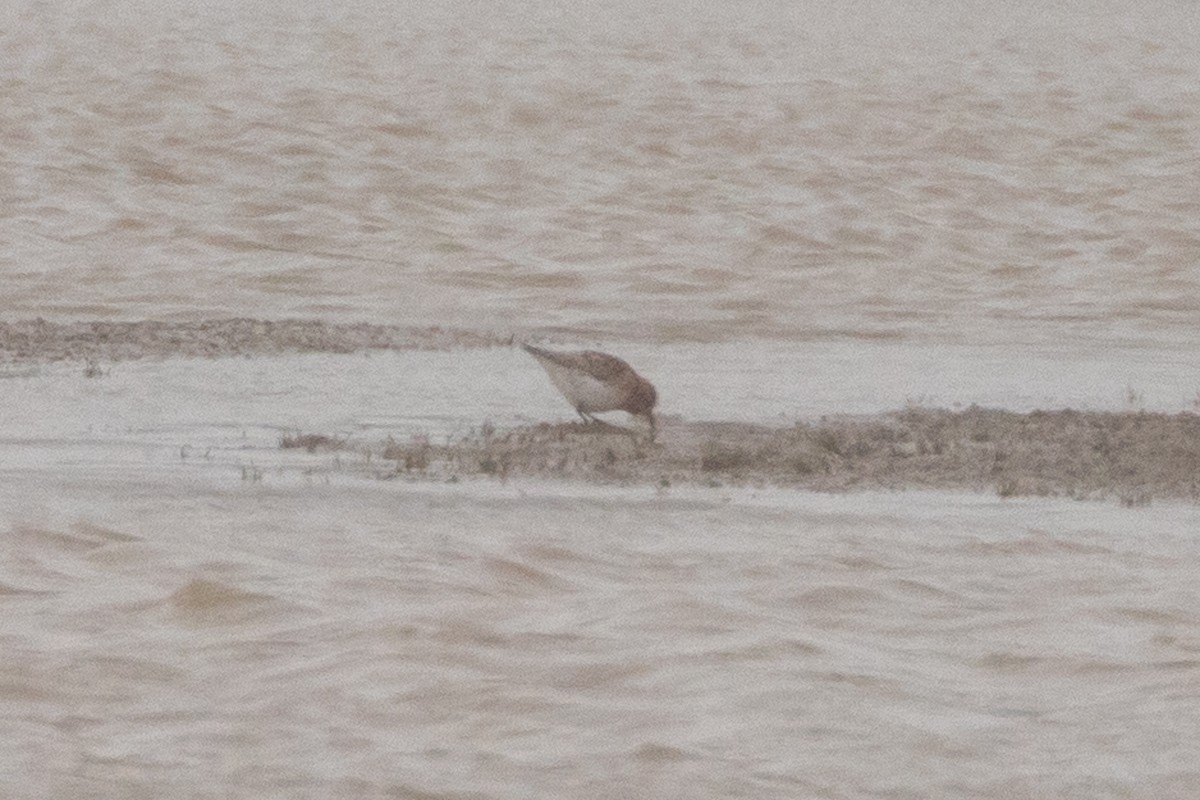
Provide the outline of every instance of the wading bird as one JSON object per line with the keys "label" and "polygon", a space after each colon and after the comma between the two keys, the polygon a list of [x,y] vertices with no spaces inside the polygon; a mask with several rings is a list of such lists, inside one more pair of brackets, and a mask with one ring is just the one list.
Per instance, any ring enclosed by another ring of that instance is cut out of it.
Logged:
{"label": "wading bird", "polygon": [[523,349],[537,359],[556,387],[586,422],[597,422],[593,414],[621,409],[634,416],[645,417],[649,424],[652,440],[656,432],[656,422],[653,411],[657,401],[657,393],[652,384],[640,375],[625,361],[614,356],[595,351],[557,352],[523,343]]}

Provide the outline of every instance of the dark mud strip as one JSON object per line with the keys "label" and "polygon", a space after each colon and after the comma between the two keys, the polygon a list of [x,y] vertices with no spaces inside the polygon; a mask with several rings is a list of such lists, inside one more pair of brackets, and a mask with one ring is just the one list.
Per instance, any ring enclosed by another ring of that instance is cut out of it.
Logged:
{"label": "dark mud strip", "polygon": [[356,444],[315,434],[286,437],[280,445],[314,450],[351,448],[370,451],[369,467],[375,477],[443,480],[476,475],[497,477],[538,476],[621,484],[776,485],[818,490],[937,488],[993,492],[1003,497],[1029,495],[1118,500],[1126,505],[1143,505],[1155,498],[1200,500],[1200,417],[1194,414],[1116,413],[1061,411],[1022,413],[973,408],[958,412],[918,408],[878,416],[826,418],[817,423],[778,428],[742,424],[665,422],[656,443],[612,428],[573,423],[496,431],[487,426],[461,440],[439,443],[418,437],[412,441]]}
{"label": "dark mud strip", "polygon": [[372,349],[439,349],[492,346],[509,343],[507,337],[435,327],[425,328],[360,323],[342,324],[311,320],[259,320],[242,318],[193,322],[152,321],[55,323],[39,319],[0,323],[0,363],[72,360],[112,362],[152,357],[215,357],[315,352],[346,353]]}

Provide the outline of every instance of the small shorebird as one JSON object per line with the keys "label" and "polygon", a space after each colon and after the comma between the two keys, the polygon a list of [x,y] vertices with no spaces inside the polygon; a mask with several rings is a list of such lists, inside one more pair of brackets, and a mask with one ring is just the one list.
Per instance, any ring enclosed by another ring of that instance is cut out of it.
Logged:
{"label": "small shorebird", "polygon": [[557,388],[585,421],[596,422],[593,414],[621,409],[632,415],[645,417],[649,423],[652,440],[657,430],[653,410],[658,398],[655,388],[622,359],[596,351],[555,352],[523,343],[523,349],[537,359]]}

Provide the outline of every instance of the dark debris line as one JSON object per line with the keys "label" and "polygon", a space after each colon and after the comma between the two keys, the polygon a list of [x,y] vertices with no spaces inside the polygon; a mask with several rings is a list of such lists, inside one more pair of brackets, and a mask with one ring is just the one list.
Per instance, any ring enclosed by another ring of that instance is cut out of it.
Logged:
{"label": "dark debris line", "polygon": [[506,344],[509,337],[434,327],[424,328],[363,323],[334,323],[315,320],[265,320],[239,318],[201,321],[114,321],[57,323],[39,319],[0,323],[0,362],[25,362],[40,363],[65,360],[116,362],[151,357],[216,357],[314,352],[347,353],[373,349],[447,349],[455,347],[482,347]]}

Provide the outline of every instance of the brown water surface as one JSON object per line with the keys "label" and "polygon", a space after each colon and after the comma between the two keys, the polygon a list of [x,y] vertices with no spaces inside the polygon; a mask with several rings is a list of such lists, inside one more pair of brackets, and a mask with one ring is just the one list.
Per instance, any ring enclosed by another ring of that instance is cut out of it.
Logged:
{"label": "brown water surface", "polygon": [[13,3],[0,36],[4,142],[0,155],[0,315],[114,319],[299,316],[520,331],[540,326],[592,336],[664,341],[851,336],[1011,342],[1125,340],[1195,342],[1200,248],[1200,54],[1195,3],[1156,2],[1152,14],[1124,3],[894,3],[615,3],[491,3],[477,7],[421,3],[205,3],[109,1],[98,3]]}
{"label": "brown water surface", "polygon": [[1199,788],[1200,599],[1194,585],[1196,507],[1157,505],[1151,511],[1069,501],[1008,501],[943,494],[838,496],[742,491],[690,494],[474,484],[416,490],[392,483],[311,485],[200,480],[81,481],[9,474],[0,495],[7,512],[0,591],[5,616],[0,790],[8,797],[589,797],[1018,797],[1069,796],[1186,798]]}
{"label": "brown water surface", "polygon": [[[1088,798],[1192,799],[1200,795],[1200,517],[1195,506],[1141,493],[1139,468],[1165,466],[1166,497],[1194,497],[1192,419],[1200,389],[1200,21],[1196,2],[1063,2],[561,2],[14,0],[0,10],[0,798],[85,798]],[[582,469],[543,464],[515,476],[444,460],[417,480],[382,453],[388,444],[438,444],[564,420],[572,414],[527,356],[502,346],[513,335],[568,346],[599,344],[635,362],[659,386],[666,432],[745,431],[710,452],[681,450],[702,478],[597,486]],[[789,464],[833,471],[877,456],[905,479],[868,485],[969,486],[975,493],[776,490],[738,458],[774,458],[767,431],[921,406],[934,424],[974,403],[1026,449],[1011,452],[988,430],[938,431],[861,452],[833,437],[820,461]],[[1049,465],[1092,500],[1001,498],[1041,491],[1016,479]],[[993,459],[984,479],[954,482],[938,471],[951,448]],[[280,449],[284,438],[308,433],[351,447]],[[1121,416],[1025,415],[1066,406]]]}

